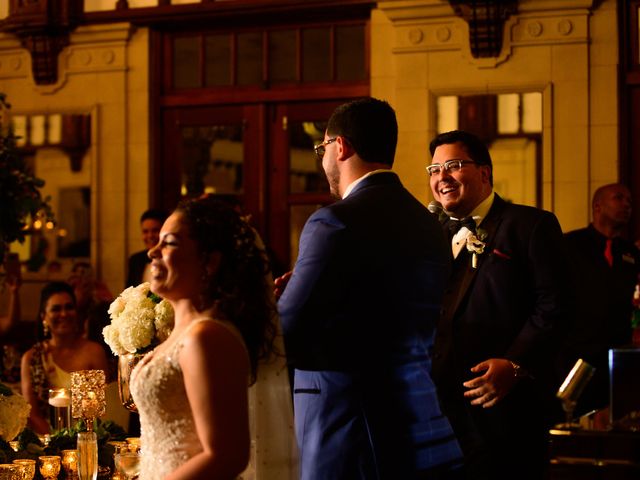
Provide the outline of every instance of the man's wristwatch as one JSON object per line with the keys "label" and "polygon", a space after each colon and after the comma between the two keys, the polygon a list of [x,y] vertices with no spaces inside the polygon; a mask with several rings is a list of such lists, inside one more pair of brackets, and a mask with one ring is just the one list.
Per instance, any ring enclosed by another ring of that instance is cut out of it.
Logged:
{"label": "man's wristwatch", "polygon": [[528,376],[528,372],[523,368],[521,366],[510,360],[511,361],[509,361],[512,367],[514,372],[514,376],[517,378],[521,378],[526,377]]}

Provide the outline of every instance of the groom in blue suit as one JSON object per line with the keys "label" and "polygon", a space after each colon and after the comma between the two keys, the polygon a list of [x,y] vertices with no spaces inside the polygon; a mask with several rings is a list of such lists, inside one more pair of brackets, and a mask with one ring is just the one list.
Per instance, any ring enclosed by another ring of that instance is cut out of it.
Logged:
{"label": "groom in blue suit", "polygon": [[437,220],[403,186],[391,170],[397,141],[397,125],[394,111],[386,102],[368,97],[339,106],[330,118],[323,142],[315,147],[333,193],[340,200],[315,212],[306,223],[301,236],[298,260],[278,304],[290,361],[295,368],[294,397],[296,431],[300,452],[301,480],[414,479],[452,479],[461,474],[461,452],[447,418],[442,415],[430,374],[431,362],[428,356],[450,266],[448,248]]}

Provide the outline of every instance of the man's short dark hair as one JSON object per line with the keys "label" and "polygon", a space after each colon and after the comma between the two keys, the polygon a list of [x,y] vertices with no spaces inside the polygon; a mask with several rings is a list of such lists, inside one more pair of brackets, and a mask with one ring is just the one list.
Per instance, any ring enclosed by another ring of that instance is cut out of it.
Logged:
{"label": "man's short dark hair", "polygon": [[342,104],[336,109],[329,120],[326,133],[331,136],[341,136],[345,138],[363,161],[371,163],[381,163],[392,167],[397,143],[398,130],[395,112],[391,106],[385,101],[369,97]]}
{"label": "man's short dark hair", "polygon": [[166,212],[162,210],[158,209],[148,209],[141,215],[140,220],[140,224],[146,220],[150,219],[158,221],[162,225],[168,216]]}
{"label": "man's short dark hair", "polygon": [[492,161],[487,147],[485,143],[472,133],[460,130],[454,130],[437,135],[430,143],[429,150],[433,158],[436,148],[442,145],[454,144],[459,143],[474,162],[479,165],[486,165],[491,168],[490,179],[490,185],[493,185],[493,170]]}

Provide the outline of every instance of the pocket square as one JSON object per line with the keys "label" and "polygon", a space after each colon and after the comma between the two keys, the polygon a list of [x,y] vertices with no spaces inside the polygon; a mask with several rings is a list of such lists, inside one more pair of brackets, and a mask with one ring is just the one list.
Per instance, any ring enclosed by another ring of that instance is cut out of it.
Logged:
{"label": "pocket square", "polygon": [[497,256],[504,259],[511,260],[511,256],[497,249],[493,249],[492,253]]}

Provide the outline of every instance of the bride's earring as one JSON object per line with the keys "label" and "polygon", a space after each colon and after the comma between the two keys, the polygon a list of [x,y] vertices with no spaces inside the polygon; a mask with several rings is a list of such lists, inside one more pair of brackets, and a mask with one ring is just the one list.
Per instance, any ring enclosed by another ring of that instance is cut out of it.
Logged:
{"label": "bride's earring", "polygon": [[48,322],[47,322],[43,320],[42,325],[43,323],[43,332],[45,337],[48,337],[50,333],[50,329],[49,328]]}

